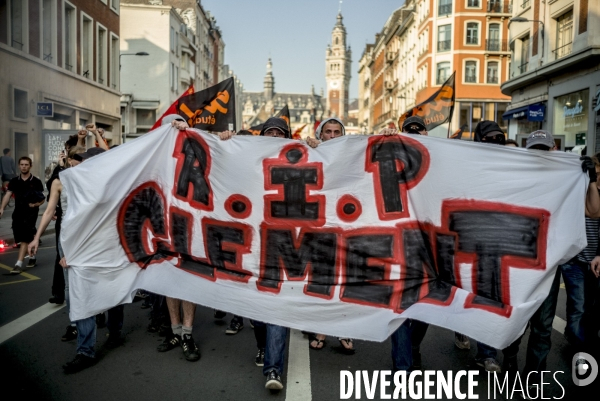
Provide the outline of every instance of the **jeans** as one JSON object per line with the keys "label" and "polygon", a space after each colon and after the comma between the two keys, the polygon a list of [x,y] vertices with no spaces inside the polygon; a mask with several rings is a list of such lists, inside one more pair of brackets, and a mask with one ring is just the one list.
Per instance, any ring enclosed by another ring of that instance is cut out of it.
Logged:
{"label": "jeans", "polygon": [[552,325],[556,309],[560,284],[560,267],[557,271],[551,286],[550,292],[538,309],[530,319],[530,334],[527,346],[526,363],[524,373],[546,370],[546,360],[551,348],[551,343]]}
{"label": "jeans", "polygon": [[96,341],[96,320],[94,315],[90,317],[85,319],[79,320],[75,322],[77,327],[77,346],[76,353],[81,354],[93,358],[95,357],[95,352],[94,348]]}
{"label": "jeans", "polygon": [[267,335],[267,325],[263,322],[252,320],[250,321],[254,328],[254,333],[256,341],[257,348],[262,349],[266,349]]}
{"label": "jeans", "polygon": [[565,285],[567,297],[567,323],[565,331],[565,336],[573,345],[580,346],[585,342],[584,328],[582,322],[584,314],[585,296],[585,280],[588,268],[580,264],[570,262],[562,265],[560,267]]}
{"label": "jeans", "polygon": [[275,371],[280,377],[283,373],[286,341],[289,330],[288,328],[283,327],[270,324],[266,324],[266,330],[267,334],[266,341],[265,357],[264,362],[263,373],[266,377],[270,371]]}
{"label": "jeans", "polygon": [[413,361],[412,353],[414,348],[418,350],[429,326],[428,324],[412,319],[408,319],[391,335],[392,347],[392,354],[393,370],[394,372],[402,370],[409,371],[412,369]]}
{"label": "jeans", "polygon": [[123,324],[124,316],[124,305],[118,305],[108,310],[108,316],[107,327],[110,335],[120,335]]}

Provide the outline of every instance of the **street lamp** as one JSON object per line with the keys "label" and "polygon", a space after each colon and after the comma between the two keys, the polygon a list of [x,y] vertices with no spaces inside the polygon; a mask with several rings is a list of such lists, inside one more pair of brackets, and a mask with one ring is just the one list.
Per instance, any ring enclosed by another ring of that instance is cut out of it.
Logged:
{"label": "street lamp", "polygon": [[139,52],[135,53],[123,53],[119,55],[119,69],[121,69],[121,57],[124,56],[149,56],[149,53],[145,52]]}
{"label": "street lamp", "polygon": [[523,17],[514,17],[509,20],[509,24],[511,22],[518,22],[516,23],[523,22],[537,22],[542,25],[541,29],[542,47],[541,55],[542,61],[543,63],[544,51],[544,24],[542,21],[538,20],[533,20],[527,19]]}

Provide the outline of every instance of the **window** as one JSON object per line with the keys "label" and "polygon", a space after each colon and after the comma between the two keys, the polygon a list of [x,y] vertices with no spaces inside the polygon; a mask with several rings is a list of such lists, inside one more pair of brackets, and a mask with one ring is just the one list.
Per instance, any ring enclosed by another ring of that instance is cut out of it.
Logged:
{"label": "window", "polygon": [[76,31],[75,33],[76,25],[76,9],[70,4],[66,2],[64,4],[63,34],[64,42],[64,59],[63,64],[65,69],[72,71],[76,61]]}
{"label": "window", "polygon": [[82,13],[82,24],[81,43],[82,51],[81,64],[82,62],[81,71],[81,75],[88,78],[93,78],[93,22],[91,18],[86,15]]}
{"label": "window", "polygon": [[119,81],[119,51],[120,47],[119,43],[119,39],[116,35],[111,35],[110,69],[110,84],[113,89],[118,90],[119,86],[118,79]]}
{"label": "window", "polygon": [[478,45],[479,43],[479,23],[475,22],[469,22],[468,24],[467,22],[466,35],[466,44],[473,45]]}
{"label": "window", "polygon": [[563,57],[571,53],[572,49],[573,33],[573,11],[571,10],[561,15],[557,20],[557,33],[556,42],[557,46],[555,51],[554,49],[555,59]]}
{"label": "window", "polygon": [[450,62],[441,62],[437,64],[437,74],[436,83],[437,85],[441,85],[448,79],[450,71]]}
{"label": "window", "polygon": [[175,86],[175,67],[174,63],[171,63],[170,66],[170,86],[171,90],[174,90]]}
{"label": "window", "polygon": [[107,30],[99,24],[97,26],[97,51],[96,55],[97,63],[97,82],[101,84],[107,84]]}
{"label": "window", "polygon": [[175,53],[175,31],[173,27],[171,27],[170,30],[170,49],[172,53]]}
{"label": "window", "polygon": [[480,8],[480,0],[467,0],[467,7],[474,8]]}
{"label": "window", "polygon": [[41,24],[42,38],[42,52],[41,56],[43,60],[56,65],[56,55],[57,51],[56,46],[56,0],[43,0],[42,3]]}
{"label": "window", "polygon": [[27,28],[26,2],[23,0],[10,0],[10,12],[9,16],[10,30],[10,46],[19,50],[27,51]]}
{"label": "window", "polygon": [[439,16],[443,16],[448,15],[452,13],[452,0],[439,0],[438,10],[438,14]]}
{"label": "window", "polygon": [[527,36],[522,39],[521,40],[521,63],[519,67],[519,73],[523,73],[527,71],[528,62],[529,58],[529,44],[530,40],[529,36]]}
{"label": "window", "polygon": [[15,87],[13,87],[13,119],[16,120],[27,121],[28,115],[28,93],[26,90]]}
{"label": "window", "polygon": [[489,25],[488,37],[487,42],[486,50],[493,51],[500,51],[500,24],[493,23]]}
{"label": "window", "polygon": [[451,48],[451,25],[449,24],[447,25],[443,25],[438,27],[438,52],[449,51]]}
{"label": "window", "polygon": [[135,109],[136,121],[136,133],[147,133],[156,121],[156,110],[152,109]]}
{"label": "window", "polygon": [[494,61],[490,61],[487,65],[487,83],[490,84],[497,84],[498,82],[498,62]]}
{"label": "window", "polygon": [[120,1],[118,0],[110,0],[110,8],[118,14],[119,12],[119,5]]}
{"label": "window", "polygon": [[468,83],[477,83],[477,62],[472,60],[470,61],[466,61],[465,64],[465,82]]}

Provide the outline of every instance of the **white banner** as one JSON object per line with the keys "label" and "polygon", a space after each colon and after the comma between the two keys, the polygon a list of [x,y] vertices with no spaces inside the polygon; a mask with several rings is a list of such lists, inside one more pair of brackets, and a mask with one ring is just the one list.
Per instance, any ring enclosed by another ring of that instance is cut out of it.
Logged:
{"label": "white banner", "polygon": [[60,174],[69,201],[60,238],[70,267],[71,320],[78,320],[131,301],[138,288],[271,323],[336,336],[383,341],[408,317],[452,329],[500,349],[510,344],[524,329],[528,320],[547,295],[557,265],[573,257],[585,246],[584,201],[587,179],[575,155],[410,135],[341,137],[312,149],[300,142],[275,138],[240,136],[227,141],[195,129],[181,132],[165,126]]}

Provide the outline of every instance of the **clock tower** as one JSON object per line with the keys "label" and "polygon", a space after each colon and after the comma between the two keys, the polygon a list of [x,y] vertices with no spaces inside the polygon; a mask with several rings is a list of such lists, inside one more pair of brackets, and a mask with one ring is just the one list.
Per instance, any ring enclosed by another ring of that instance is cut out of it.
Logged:
{"label": "clock tower", "polygon": [[338,117],[344,121],[347,119],[348,112],[349,84],[351,73],[351,51],[350,46],[346,46],[346,31],[342,21],[341,8],[337,16],[337,21],[332,32],[332,43],[327,47],[326,54],[326,66],[327,100],[326,111],[325,115]]}

